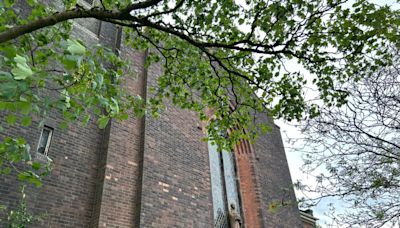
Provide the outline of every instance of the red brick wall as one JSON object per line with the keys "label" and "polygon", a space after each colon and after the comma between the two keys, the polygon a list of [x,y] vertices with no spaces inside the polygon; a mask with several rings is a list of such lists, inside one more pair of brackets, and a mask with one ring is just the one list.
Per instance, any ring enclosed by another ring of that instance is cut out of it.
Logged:
{"label": "red brick wall", "polygon": [[[37,227],[132,227],[139,223],[138,204],[140,185],[140,152],[143,151],[142,139],[143,121],[132,118],[122,123],[113,121],[105,130],[99,130],[95,119],[85,128],[80,127],[78,123],[72,123],[67,130],[60,130],[59,125],[62,117],[56,112],[52,112],[45,124],[55,129],[49,152],[49,156],[55,163],[54,169],[50,176],[45,180],[42,188],[29,187],[27,193],[29,199],[28,204],[34,212],[47,214],[46,219]],[[133,94],[144,94],[144,53],[139,53],[123,47],[121,51],[122,57],[128,59],[132,62],[136,75],[126,75],[123,85]],[[77,25],[73,33],[88,43],[102,42],[107,47],[113,47],[115,39],[116,27],[103,22],[100,37],[90,31],[98,29],[86,29]],[[14,207],[18,198],[18,182],[11,176],[0,176],[0,203]],[[25,136],[32,147],[31,153],[35,156],[36,145],[40,135],[40,129],[36,128],[38,122],[34,121],[31,128],[17,126],[8,128],[0,135],[0,139],[5,136]],[[84,26],[94,26],[99,24],[89,21],[81,21]],[[6,113],[1,113],[0,117],[4,118]]]}
{"label": "red brick wall", "polygon": [[[28,198],[28,203],[29,207],[33,212],[47,214],[44,222],[36,227],[90,227],[92,220],[92,215],[96,201],[98,169],[101,156],[104,150],[102,141],[105,131],[98,129],[94,119],[86,128],[82,127],[78,124],[70,124],[69,129],[63,130],[59,127],[62,119],[60,113],[52,112],[46,120],[44,125],[54,128],[53,136],[49,150],[48,155],[54,162],[54,168],[51,174],[43,182],[43,187],[39,188],[29,186],[26,191]],[[23,127],[18,125],[11,127],[4,125],[6,127],[4,132],[0,133],[0,140],[7,136],[24,136],[31,146],[31,151],[32,157],[44,157],[36,153],[37,144],[42,130],[37,128],[39,120],[33,120],[31,127]],[[0,204],[6,205],[11,208],[15,207],[20,196],[18,190],[20,182],[16,180],[15,175],[4,176],[0,174]],[[98,41],[95,35],[84,36],[84,38],[87,42],[92,43]],[[76,27],[73,34],[85,34],[86,31]],[[4,118],[7,113],[0,113],[0,122],[5,123]]]}
{"label": "red brick wall", "polygon": [[256,228],[261,227],[259,209],[260,211],[259,195],[256,178],[254,164],[254,154],[248,141],[242,141],[235,149],[236,160],[237,164],[237,170],[240,183],[239,185],[242,201],[242,209],[244,218],[245,226],[248,227],[252,227]]}
{"label": "red brick wall", "polygon": [[[93,225],[97,227],[131,227],[139,223],[138,218],[138,209],[136,205],[140,195],[140,184],[141,169],[140,164],[142,150],[141,133],[142,135],[143,120],[131,117],[123,122],[112,121],[109,127],[108,144],[105,157],[102,164],[102,173],[99,174],[99,183],[100,189],[97,196],[98,204],[95,210]],[[145,80],[145,72],[144,67],[145,54],[134,52],[122,46],[121,57],[128,59],[133,62],[136,75],[126,75],[123,85],[130,93],[134,95],[138,94],[144,96]]]}
{"label": "red brick wall", "polygon": [[[28,197],[28,204],[30,209],[37,213],[46,213],[46,218],[43,223],[37,227],[60,227],[61,225],[65,227],[88,227],[91,221],[93,205],[96,189],[96,180],[98,164],[98,159],[101,152],[101,139],[104,131],[98,129],[96,124],[91,123],[85,128],[77,126],[71,126],[66,130],[62,130],[58,127],[60,123],[60,118],[56,113],[52,113],[45,124],[54,128],[52,142],[48,154],[50,158],[54,161],[54,168],[50,176],[43,181],[43,187],[39,188],[31,186],[26,190]],[[16,180],[15,175],[6,176],[0,175],[0,204],[7,205],[12,207],[16,205],[19,197],[19,193],[18,186],[20,182]],[[5,132],[0,135],[0,139],[6,136],[25,136],[31,146],[33,158],[36,154],[35,152],[40,135],[40,129],[36,128],[38,122],[34,121],[31,127],[27,128],[16,126],[10,128],[6,128]]]}
{"label": "red brick wall", "polygon": [[[201,140],[204,136],[203,132],[197,127],[198,117],[194,112],[184,111],[167,103],[167,108],[159,119],[154,119],[147,116],[145,127],[145,140],[143,168],[143,178],[140,226],[143,227],[212,227],[212,205],[209,168],[209,162],[207,144]],[[152,66],[149,70],[149,85],[155,85],[155,78],[161,71],[160,66]]]}
{"label": "red brick wall", "polygon": [[[298,208],[292,184],[289,170],[279,128],[271,122],[265,114],[258,114],[256,118],[256,122],[269,122],[273,126],[271,131],[259,137],[253,146],[255,153],[256,160],[255,165],[255,171],[260,191],[261,216],[263,221],[264,227],[285,227],[289,228],[296,227],[302,227]],[[280,207],[275,211],[268,210],[271,203],[282,200],[286,202],[290,202],[290,204]]]}

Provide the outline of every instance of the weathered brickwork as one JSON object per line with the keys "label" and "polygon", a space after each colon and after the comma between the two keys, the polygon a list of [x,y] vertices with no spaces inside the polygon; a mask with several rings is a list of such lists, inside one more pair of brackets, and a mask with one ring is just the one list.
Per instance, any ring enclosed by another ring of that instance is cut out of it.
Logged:
{"label": "weathered brickwork", "polygon": [[[53,160],[55,165],[52,174],[44,180],[43,187],[39,188],[29,187],[26,191],[28,195],[28,203],[30,207],[34,212],[47,214],[44,223],[38,227],[88,227],[90,223],[93,203],[95,193],[98,157],[101,145],[102,131],[98,129],[95,124],[90,124],[85,128],[77,126],[72,126],[65,130],[59,129],[60,119],[56,114],[51,114],[45,124],[54,128],[53,137],[49,152],[49,157]],[[30,128],[24,128],[17,126],[7,128],[1,138],[5,136],[4,134],[16,136],[24,136],[30,144],[32,148],[32,154],[35,160],[42,160],[41,155],[34,152],[37,146],[37,142],[40,136],[40,130],[36,128],[38,122],[34,122]],[[13,206],[18,198],[18,186],[19,182],[13,176],[0,176],[0,203]]]}
{"label": "weathered brickwork", "polygon": [[[145,145],[144,149],[142,198],[140,214],[141,227],[212,227],[212,208],[208,159],[207,144],[201,140],[204,136],[203,132],[197,127],[199,121],[198,117],[195,113],[181,110],[171,105],[167,105],[167,111],[163,113],[159,119],[146,118],[145,133]],[[149,86],[155,85],[155,76],[161,74],[161,69],[157,66],[152,66],[148,72],[148,78]]]}
{"label": "weathered brickwork", "polygon": [[[124,122],[111,121],[105,160],[102,167],[104,173],[100,178],[102,185],[101,196],[97,199],[101,202],[98,209],[98,222],[93,225],[103,227],[132,227],[139,222],[137,216],[137,207],[135,205],[138,200],[139,185],[138,181],[141,174],[140,165],[141,154],[142,152],[141,137],[143,125],[143,120],[132,117]],[[138,94],[143,96],[144,90],[144,67],[145,54],[132,51],[126,47],[122,47],[121,52],[121,57],[131,60],[135,71],[135,75],[126,76],[123,85],[132,95]]]}
{"label": "weathered brickwork", "polygon": [[[45,124],[55,129],[48,155],[54,162],[54,170],[44,181],[43,187],[37,188],[30,186],[27,190],[29,208],[37,213],[47,213],[46,219],[36,227],[205,227],[213,227],[213,213],[209,162],[207,142],[200,140],[205,136],[196,113],[179,109],[168,103],[165,111],[158,120],[148,117],[140,119],[133,117],[123,122],[113,121],[103,130],[98,129],[94,120],[85,128],[73,123],[67,130],[60,130],[61,117],[57,112],[51,113]],[[254,146],[245,141],[236,147],[235,154],[240,196],[245,228],[270,227],[301,227],[279,129],[275,126],[272,132],[260,137]],[[149,87],[156,85],[157,76],[161,74],[161,67],[157,64],[144,69],[146,53],[138,52],[122,45],[119,52],[121,57],[130,61],[136,74],[126,76],[123,85],[132,94],[150,97]],[[113,49],[118,47],[118,29],[112,25],[94,20],[80,20],[75,24],[74,35],[89,43],[101,43]],[[18,125],[6,128],[0,135],[0,140],[6,136],[25,136],[32,148],[32,154],[35,159],[46,159],[43,155],[35,153],[41,130],[36,128],[38,121],[34,120],[32,126],[27,128]],[[11,176],[0,176],[0,204],[14,208],[18,199],[18,181]],[[271,213],[268,209],[271,202],[282,200],[292,200],[293,204]],[[257,121],[268,121],[267,116],[259,114]],[[0,121],[4,121],[5,113],[0,113]]]}
{"label": "weathered brickwork", "polygon": [[[256,170],[255,171],[257,181],[259,186],[259,190],[262,216],[264,227],[285,227],[289,228],[294,227],[303,227],[299,218],[300,217],[292,184],[289,170],[280,133],[279,127],[271,123],[266,115],[260,113],[255,120],[259,122],[270,122],[273,130],[266,134],[260,136],[253,146],[255,153],[256,160],[255,165]],[[279,208],[275,211],[269,209],[271,205],[277,203]],[[282,206],[282,201],[286,203]]]}
{"label": "weathered brickwork", "polygon": [[246,227],[261,227],[262,222],[261,217],[262,217],[260,199],[259,188],[258,188],[255,170],[255,158],[254,151],[252,147],[248,141],[242,141],[234,150],[236,157],[237,170],[238,174],[239,181],[239,185],[242,198],[244,221]]}

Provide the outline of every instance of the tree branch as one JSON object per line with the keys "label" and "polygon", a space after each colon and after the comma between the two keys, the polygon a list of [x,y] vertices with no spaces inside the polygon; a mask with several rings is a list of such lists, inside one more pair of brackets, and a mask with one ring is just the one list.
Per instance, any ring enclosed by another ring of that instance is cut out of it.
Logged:
{"label": "tree branch", "polygon": [[106,11],[102,9],[98,8],[93,8],[89,10],[82,9],[77,7],[73,9],[62,12],[56,13],[52,15],[39,19],[30,23],[14,27],[1,33],[0,34],[0,43],[6,42],[17,38],[22,35],[35,31],[39,29],[54,25],[58,23],[66,21],[71,19],[82,18],[95,18],[99,19],[106,18],[112,18],[116,19],[121,16],[119,12],[110,11]]}
{"label": "tree branch", "polygon": [[37,20],[30,23],[17,26],[5,31],[0,33],[0,43],[6,42],[17,38],[22,35],[35,31],[39,29],[54,25],[58,23],[66,21],[71,19],[84,18],[95,18],[104,21],[108,21],[113,19],[124,20],[130,19],[134,18],[129,13],[134,10],[147,8],[157,4],[162,0],[146,0],[148,1],[141,2],[134,4],[128,6],[120,11],[110,11],[102,8],[94,7],[88,10],[81,7],[77,7],[73,9],[62,12],[59,12],[54,14]]}

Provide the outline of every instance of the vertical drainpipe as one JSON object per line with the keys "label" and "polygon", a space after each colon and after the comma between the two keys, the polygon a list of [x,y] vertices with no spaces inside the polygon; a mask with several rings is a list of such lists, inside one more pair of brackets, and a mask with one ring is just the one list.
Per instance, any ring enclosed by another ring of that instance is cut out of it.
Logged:
{"label": "vertical drainpipe", "polygon": [[[138,170],[139,168],[138,180],[136,206],[136,217],[135,221],[136,221],[135,227],[140,227],[141,210],[142,196],[143,183],[144,167],[144,160],[145,138],[146,116],[143,116],[140,121],[140,136],[139,157],[139,161]],[[148,68],[144,66],[143,70],[142,81],[142,87],[141,94],[140,94],[142,98],[146,103],[147,99],[147,95],[148,73]],[[144,53],[143,56],[143,64],[145,64],[147,60],[149,53],[149,49],[147,48]]]}

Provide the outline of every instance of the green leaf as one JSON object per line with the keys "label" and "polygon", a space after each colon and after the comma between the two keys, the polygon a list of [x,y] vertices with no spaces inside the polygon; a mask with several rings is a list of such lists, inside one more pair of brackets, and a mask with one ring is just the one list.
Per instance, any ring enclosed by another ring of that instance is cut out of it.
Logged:
{"label": "green leaf", "polygon": [[29,5],[30,6],[35,6],[33,5],[37,4],[37,0],[27,0],[27,2]]}
{"label": "green leaf", "polygon": [[29,148],[25,148],[25,150],[23,152],[23,160],[26,161],[31,161],[32,160],[31,155],[29,151]]}
{"label": "green leaf", "polygon": [[12,170],[11,169],[10,167],[7,167],[2,170],[3,174],[8,175],[10,174]]}
{"label": "green leaf", "polygon": [[35,177],[31,177],[33,178],[29,178],[29,182],[32,183],[37,187],[41,187],[42,185],[42,183],[40,179]]}
{"label": "green leaf", "polygon": [[42,183],[39,176],[36,174],[30,171],[25,171],[18,174],[18,179],[22,181],[28,181],[28,182],[33,184],[37,187],[39,187],[43,184]]}
{"label": "green leaf", "polygon": [[7,123],[10,125],[14,125],[16,123],[17,117],[15,115],[9,114],[6,118]]}
{"label": "green leaf", "polygon": [[6,103],[1,101],[0,102],[0,111],[3,111],[6,107]]}
{"label": "green leaf", "polygon": [[12,75],[8,72],[2,71],[0,69],[0,81],[9,81],[9,79],[12,79]]}
{"label": "green leaf", "polygon": [[6,98],[12,98],[17,94],[18,90],[18,86],[15,80],[10,82],[0,83],[0,96],[2,96]]}
{"label": "green leaf", "polygon": [[76,40],[72,40],[68,39],[67,41],[68,45],[67,50],[73,55],[82,55],[86,52],[86,48]]}
{"label": "green leaf", "polygon": [[14,56],[14,60],[17,64],[16,65],[11,71],[13,73],[15,81],[16,80],[23,80],[32,75],[33,75],[33,72],[26,62],[27,62],[26,58],[19,55],[18,54],[15,58]]}
{"label": "green leaf", "polygon": [[88,114],[84,116],[82,120],[82,125],[86,127],[90,119],[90,115]]}
{"label": "green leaf", "polygon": [[60,129],[64,130],[68,128],[68,122],[64,121],[59,125]]}
{"label": "green leaf", "polygon": [[28,179],[30,175],[28,174],[30,173],[23,172],[18,174],[18,179],[22,181],[24,181]]}
{"label": "green leaf", "polygon": [[33,162],[32,165],[31,165],[34,170],[39,170],[41,168],[41,164],[38,162]]}
{"label": "green leaf", "polygon": [[100,87],[101,88],[103,84],[104,78],[102,74],[97,74],[96,77],[96,79],[98,87]]}
{"label": "green leaf", "polygon": [[9,8],[10,7],[14,5],[15,4],[15,0],[5,0],[4,4],[5,2],[5,7]]}
{"label": "green leaf", "polygon": [[110,119],[108,116],[104,116],[100,118],[99,118],[98,122],[98,126],[100,129],[104,129],[107,125]]}
{"label": "green leaf", "polygon": [[22,114],[27,115],[30,113],[32,107],[32,103],[28,102],[18,102],[17,104],[17,108],[19,109]]}
{"label": "green leaf", "polygon": [[62,57],[61,61],[63,65],[64,65],[66,69],[70,70],[74,70],[79,67],[80,62],[82,57],[73,55],[66,55]]}
{"label": "green leaf", "polygon": [[120,120],[127,120],[129,117],[128,113],[121,113],[116,117]]}
{"label": "green leaf", "polygon": [[22,125],[26,127],[31,125],[31,123],[32,121],[30,116],[27,116],[23,117],[23,118],[21,122]]}

